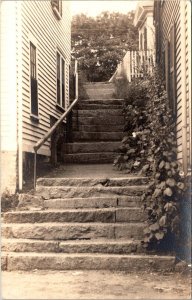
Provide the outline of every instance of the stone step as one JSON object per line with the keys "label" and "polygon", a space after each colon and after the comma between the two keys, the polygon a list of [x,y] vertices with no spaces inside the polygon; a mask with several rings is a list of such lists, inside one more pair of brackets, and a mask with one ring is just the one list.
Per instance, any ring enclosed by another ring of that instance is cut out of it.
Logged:
{"label": "stone step", "polygon": [[64,152],[67,154],[80,153],[84,153],[111,152],[118,152],[118,148],[119,148],[121,144],[120,140],[119,142],[97,142],[93,142],[89,141],[91,142],[82,142],[66,143],[64,146]]}
{"label": "stone step", "polygon": [[144,253],[145,249],[141,247],[141,242],[137,240],[117,240],[113,239],[109,240],[104,239],[100,240],[99,239],[95,240],[86,240],[64,241],[49,241],[26,239],[1,239],[1,251],[10,252],[36,252],[40,253],[43,252],[48,253],[52,252],[59,253],[108,253],[119,254],[140,253]]}
{"label": "stone step", "polygon": [[[105,110],[109,109],[109,108],[114,110],[117,109],[121,109],[122,111],[122,104],[116,103],[118,104],[103,104],[103,103],[101,100],[100,103],[93,104],[91,103],[86,103],[88,104],[81,102],[80,102],[78,106],[78,110],[101,110],[101,109]],[[72,111],[75,112],[75,111],[76,110]]]}
{"label": "stone step", "polygon": [[[98,115],[99,116],[86,117],[86,118],[82,115],[77,117],[75,116],[72,117],[72,121],[76,126],[78,121],[78,125],[107,125],[106,127],[109,125],[123,125],[124,127],[124,118],[121,114],[121,116],[101,115],[102,116]],[[106,131],[105,129],[104,131]]]}
{"label": "stone step", "polygon": [[72,253],[68,254],[64,253],[34,253],[30,252],[26,253],[16,253],[12,252],[8,253],[8,255],[6,252],[2,254],[4,261],[3,265],[3,269],[9,271],[20,270],[24,271],[39,270],[108,270],[133,272],[138,271],[146,271],[150,272],[155,271],[163,271],[172,269],[174,266],[175,257],[171,256],[157,256],[149,255],[113,254],[104,254]]}
{"label": "stone step", "polygon": [[107,187],[103,186],[82,187],[66,186],[37,186],[36,189],[36,195],[40,195],[43,199],[49,200],[47,199],[70,198],[81,198],[100,197],[121,196],[141,196],[145,190],[146,190],[147,186],[141,186],[143,185],[138,186],[134,185],[136,186],[121,186],[117,187],[111,186]]}
{"label": "stone step", "polygon": [[82,133],[85,132],[96,132],[101,134],[104,133],[109,133],[117,132],[121,135],[123,132],[123,125],[101,125],[103,124],[97,125],[79,125],[77,121],[75,125],[75,123],[72,124],[72,128],[74,132],[77,131]]}
{"label": "stone step", "polygon": [[70,186],[81,187],[86,186],[84,187],[98,186],[96,185],[108,187],[109,186],[117,186],[138,185],[146,184],[150,181],[147,177],[135,176],[130,176],[128,177],[124,177],[114,178],[116,177],[108,178],[45,178],[47,177],[39,178],[37,180],[37,186],[43,185],[46,186]]}
{"label": "stone step", "polygon": [[[134,196],[135,197],[130,196],[120,197],[115,197],[111,196],[113,197],[103,197],[83,198],[59,199],[43,200],[43,207],[49,209],[55,209],[76,208],[98,208],[117,207],[140,207],[141,205],[141,201],[140,197]],[[25,205],[23,202],[23,206],[25,207]]]}
{"label": "stone step", "polygon": [[76,141],[93,141],[91,142],[98,141],[121,141],[124,135],[124,133],[122,132],[92,132],[78,131],[74,131],[72,132],[73,140]]}
{"label": "stone step", "polygon": [[97,85],[99,86],[85,86],[85,89],[89,99],[100,99],[98,98],[105,99],[111,99],[115,98],[116,87],[115,89],[114,86],[103,86]]}
{"label": "stone step", "polygon": [[111,124],[104,125],[100,124],[96,125],[79,125],[77,121],[76,125],[74,122],[72,125],[74,131],[79,130],[81,132],[96,132],[100,133],[105,132],[111,133],[112,132],[120,132],[118,133],[122,134],[124,125],[109,125]]}
{"label": "stone step", "polygon": [[87,164],[102,164],[113,163],[113,162],[117,155],[117,153],[113,152],[105,152],[99,153],[99,152],[97,153],[82,153],[68,154],[64,154],[64,155],[63,159],[64,163],[70,163]]}
{"label": "stone step", "polygon": [[137,196],[121,196],[101,197],[79,198],[52,199],[50,200],[43,200],[41,196],[36,196],[28,194],[19,194],[19,202],[16,210],[31,210],[52,209],[56,209],[79,208],[96,208],[119,207],[141,207],[141,197]]}
{"label": "stone step", "polygon": [[92,90],[96,92],[98,91],[99,92],[104,90],[108,90],[115,89],[115,85],[110,83],[105,83],[105,84],[97,82],[96,82],[89,84],[85,84],[84,86],[86,90]]}
{"label": "stone step", "polygon": [[4,214],[4,223],[41,223],[48,222],[46,223],[57,222],[76,222],[80,223],[101,222],[105,223],[128,222],[140,222],[145,220],[146,218],[144,214],[140,208],[96,208],[98,209],[92,208],[87,209],[76,209],[54,210],[30,211],[20,211],[8,212]]}
{"label": "stone step", "polygon": [[93,105],[105,105],[109,107],[111,107],[111,105],[117,105],[122,106],[124,103],[125,102],[124,99],[90,99],[88,100],[83,100],[78,103],[79,106],[84,105],[90,105],[88,104]]}
{"label": "stone step", "polygon": [[74,116],[78,115],[78,119],[80,117],[92,117],[96,118],[98,117],[102,118],[107,116],[107,117],[109,116],[117,118],[120,116],[122,117],[123,111],[122,113],[122,109],[117,109],[119,108],[113,109],[109,108],[107,109],[87,109],[85,110],[81,109],[74,111],[73,112],[73,116]]}
{"label": "stone step", "polygon": [[10,224],[4,224],[1,226],[2,232],[2,237],[7,238],[17,238],[39,240],[82,240],[99,239],[103,238],[108,239],[128,239],[133,238],[139,240],[143,238],[143,234],[144,224],[142,223],[37,223],[25,223],[23,224],[14,223]]}

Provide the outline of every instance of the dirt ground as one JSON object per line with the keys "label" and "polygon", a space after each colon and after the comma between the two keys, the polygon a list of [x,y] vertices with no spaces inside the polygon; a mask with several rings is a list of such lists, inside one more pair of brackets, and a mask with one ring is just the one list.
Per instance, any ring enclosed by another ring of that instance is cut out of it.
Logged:
{"label": "dirt ground", "polygon": [[1,275],[2,299],[191,299],[191,282],[189,274],[187,275],[183,275],[176,273],[161,274],[155,273],[132,274],[123,272],[97,271],[63,271],[59,272],[51,271],[43,271],[23,272],[2,272]]}

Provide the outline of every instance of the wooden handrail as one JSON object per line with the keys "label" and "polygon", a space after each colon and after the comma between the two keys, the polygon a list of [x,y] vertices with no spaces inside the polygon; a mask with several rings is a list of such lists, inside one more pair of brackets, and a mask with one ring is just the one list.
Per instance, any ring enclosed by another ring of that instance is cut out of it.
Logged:
{"label": "wooden handrail", "polygon": [[39,149],[48,139],[55,131],[56,129],[63,121],[69,114],[73,108],[77,103],[79,98],[78,97],[78,75],[77,64],[77,60],[75,60],[75,69],[74,73],[75,81],[75,98],[71,105],[68,108],[61,116],[57,121],[47,132],[34,146],[33,149],[34,147],[34,190],[36,187],[36,176],[37,158],[37,152]]}
{"label": "wooden handrail", "polygon": [[63,113],[63,114],[58,120],[48,131],[44,136],[43,138],[42,138],[35,144],[34,149],[37,153],[38,150],[47,140],[54,132],[56,129],[68,115],[73,108],[76,104],[78,102],[78,98],[76,98],[69,107],[65,113]]}

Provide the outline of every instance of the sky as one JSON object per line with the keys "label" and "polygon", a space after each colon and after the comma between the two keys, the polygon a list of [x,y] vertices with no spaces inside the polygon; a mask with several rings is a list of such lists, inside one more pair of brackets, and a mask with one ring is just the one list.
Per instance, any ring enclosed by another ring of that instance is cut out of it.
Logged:
{"label": "sky", "polygon": [[80,1],[71,1],[71,9],[72,15],[83,13],[88,15],[94,17],[99,14],[103,11],[118,12],[123,13],[127,13],[127,12],[135,9],[138,1],[132,0],[117,1],[111,0],[113,1],[93,0],[82,1],[78,0]]}

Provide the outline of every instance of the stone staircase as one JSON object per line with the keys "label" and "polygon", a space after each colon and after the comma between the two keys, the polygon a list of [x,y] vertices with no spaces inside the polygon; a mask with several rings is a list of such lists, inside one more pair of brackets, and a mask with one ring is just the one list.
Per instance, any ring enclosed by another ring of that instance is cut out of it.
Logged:
{"label": "stone staircase", "polygon": [[70,132],[70,138],[72,142],[65,144],[64,155],[64,163],[112,163],[117,153],[123,134],[124,118],[122,112],[122,107],[123,99],[114,99],[115,87],[110,83],[96,83],[94,84],[86,84],[85,88],[90,99],[81,101],[78,105],[77,109],[73,111],[72,122],[72,132]]}
{"label": "stone staircase", "polygon": [[[175,258],[172,256],[154,255],[147,253],[141,246],[144,224],[146,217],[141,207],[141,195],[147,189],[148,179],[144,177],[135,177],[113,170],[112,164],[102,164],[105,162],[111,162],[114,154],[110,149],[114,149],[121,137],[122,124],[118,120],[121,116],[112,112],[121,105],[121,100],[112,100],[109,90],[102,100],[93,99],[84,101],[80,104],[80,108],[76,113],[80,122],[73,124],[75,141],[66,146],[69,153],[65,154],[66,160],[81,163],[79,164],[64,165],[55,175],[38,179],[35,193],[21,194],[19,198],[19,202],[16,210],[4,213],[3,218],[1,247],[2,253],[2,269],[10,271],[15,270],[23,270],[28,271],[36,269],[45,270],[121,270],[130,272],[137,271],[154,271],[165,270],[173,268]],[[88,85],[89,96],[95,93],[95,89]],[[107,90],[106,85],[98,84],[100,86]],[[113,153],[108,160],[109,153]],[[96,166],[96,162],[103,163]],[[95,164],[84,164],[91,162]]]}

